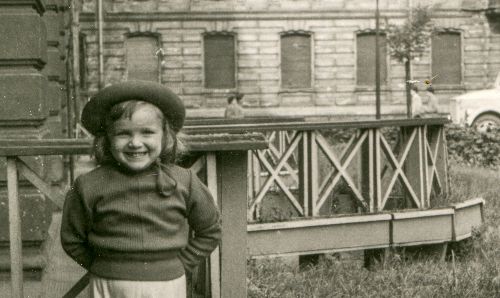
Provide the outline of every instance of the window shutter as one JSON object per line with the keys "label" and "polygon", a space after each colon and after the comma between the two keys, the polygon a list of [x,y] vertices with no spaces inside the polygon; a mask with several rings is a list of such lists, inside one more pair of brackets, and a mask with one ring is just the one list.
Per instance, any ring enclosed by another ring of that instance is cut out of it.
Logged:
{"label": "window shutter", "polygon": [[433,79],[433,84],[449,84],[458,85],[462,83],[461,62],[461,45],[460,34],[457,32],[448,32],[444,33],[438,33],[432,37],[432,76],[438,76]]}
{"label": "window shutter", "polygon": [[235,88],[236,83],[235,72],[235,51],[234,36],[226,34],[210,34],[204,36],[204,48],[205,88],[220,89]]}
{"label": "window shutter", "polygon": [[281,37],[281,83],[283,88],[311,88],[311,42],[310,35],[302,34],[288,34]]}
{"label": "window shutter", "polygon": [[[375,33],[365,34],[357,34],[357,84],[364,86],[375,86],[375,80]],[[384,34],[379,34],[380,76],[380,80],[382,84],[386,84],[387,80],[387,59],[386,38]]]}
{"label": "window shutter", "polygon": [[158,82],[159,78],[159,67],[158,58],[155,54],[158,47],[158,42],[155,37],[141,36],[133,37],[126,40],[127,73],[128,80],[139,80],[154,81]]}

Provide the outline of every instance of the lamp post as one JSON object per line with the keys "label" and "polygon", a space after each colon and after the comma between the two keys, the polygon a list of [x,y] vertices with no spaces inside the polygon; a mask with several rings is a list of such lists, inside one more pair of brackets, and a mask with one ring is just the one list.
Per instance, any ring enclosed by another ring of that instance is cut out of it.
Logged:
{"label": "lamp post", "polygon": [[[411,49],[408,49],[408,53],[407,60],[405,63],[405,70],[406,76],[405,87],[407,102],[407,118],[412,118],[412,100],[410,88],[412,87],[408,82],[413,79],[412,78],[412,74],[411,63],[412,56]],[[408,0],[408,23],[410,27],[412,23],[412,0]]]}

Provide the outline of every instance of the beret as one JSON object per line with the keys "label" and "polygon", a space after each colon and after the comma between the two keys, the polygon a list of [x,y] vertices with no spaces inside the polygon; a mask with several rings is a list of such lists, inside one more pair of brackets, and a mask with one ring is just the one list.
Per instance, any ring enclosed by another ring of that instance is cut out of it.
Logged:
{"label": "beret", "polygon": [[129,100],[139,100],[151,103],[159,108],[167,119],[175,132],[177,132],[182,128],[185,118],[185,108],[183,103],[179,96],[178,96],[167,87],[158,83],[149,81],[127,81],[108,86],[101,90],[92,97],[82,110],[81,123],[88,131],[94,135],[99,135],[105,133],[105,119],[107,114],[114,105]]}

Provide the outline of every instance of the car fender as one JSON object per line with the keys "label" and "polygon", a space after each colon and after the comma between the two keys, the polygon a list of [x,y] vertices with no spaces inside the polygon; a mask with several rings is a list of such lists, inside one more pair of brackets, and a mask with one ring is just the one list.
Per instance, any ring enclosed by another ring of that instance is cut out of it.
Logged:
{"label": "car fender", "polygon": [[486,114],[492,114],[498,116],[500,119],[500,109],[484,108],[479,108],[477,109],[468,109],[466,110],[467,116],[465,120],[468,125],[471,126],[474,121],[480,116]]}

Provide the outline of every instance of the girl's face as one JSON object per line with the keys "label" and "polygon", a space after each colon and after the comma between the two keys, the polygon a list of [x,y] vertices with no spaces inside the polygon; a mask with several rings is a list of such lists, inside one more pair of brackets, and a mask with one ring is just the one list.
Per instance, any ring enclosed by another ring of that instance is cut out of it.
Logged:
{"label": "girl's face", "polygon": [[126,117],[121,118],[112,123],[108,130],[108,136],[110,143],[110,151],[112,155],[117,162],[131,171],[138,172],[146,169],[158,159],[162,150],[162,141],[164,136],[162,120],[157,114],[154,106],[149,105],[145,105],[140,107],[132,114],[130,118]]}

